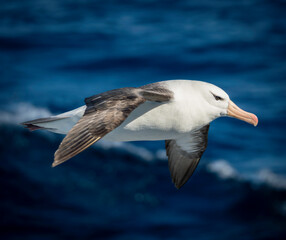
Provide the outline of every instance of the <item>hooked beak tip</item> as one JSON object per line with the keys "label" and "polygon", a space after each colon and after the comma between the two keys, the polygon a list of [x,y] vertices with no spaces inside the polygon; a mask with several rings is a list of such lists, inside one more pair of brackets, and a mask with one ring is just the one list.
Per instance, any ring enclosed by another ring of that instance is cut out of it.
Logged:
{"label": "hooked beak tip", "polygon": [[228,112],[228,116],[233,117],[251,124],[256,127],[258,124],[258,119],[256,115],[252,113],[247,112],[241,109],[230,100],[229,101]]}
{"label": "hooked beak tip", "polygon": [[251,115],[253,122],[254,127],[256,127],[258,124],[258,119],[256,115],[255,114],[251,114]]}

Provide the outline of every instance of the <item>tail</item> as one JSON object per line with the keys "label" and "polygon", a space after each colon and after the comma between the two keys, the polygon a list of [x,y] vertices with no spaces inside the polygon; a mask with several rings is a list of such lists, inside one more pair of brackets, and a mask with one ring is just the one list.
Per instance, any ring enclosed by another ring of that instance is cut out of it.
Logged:
{"label": "tail", "polygon": [[45,118],[36,119],[34,120],[21,123],[23,125],[27,128],[32,131],[40,129],[46,130],[57,133],[62,134],[67,134],[69,131],[78,121],[83,115],[85,111],[86,107],[87,106],[83,106],[68,112],[63,113],[58,115]]}

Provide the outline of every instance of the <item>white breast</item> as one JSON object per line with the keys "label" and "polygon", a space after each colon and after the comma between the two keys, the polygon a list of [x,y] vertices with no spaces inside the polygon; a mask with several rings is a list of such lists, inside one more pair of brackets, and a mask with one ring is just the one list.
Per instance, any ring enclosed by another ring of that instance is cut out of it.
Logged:
{"label": "white breast", "polygon": [[201,121],[203,112],[200,111],[199,102],[197,102],[195,93],[191,93],[191,88],[188,86],[180,86],[186,82],[184,81],[178,83],[178,81],[173,82],[177,85],[172,84],[173,81],[167,81],[167,87],[174,92],[174,99],[169,102],[163,103],[150,102],[148,101],[136,108],[122,124],[104,137],[104,139],[114,141],[126,141],[149,140],[156,140],[175,139],[191,131],[195,128],[206,124]]}

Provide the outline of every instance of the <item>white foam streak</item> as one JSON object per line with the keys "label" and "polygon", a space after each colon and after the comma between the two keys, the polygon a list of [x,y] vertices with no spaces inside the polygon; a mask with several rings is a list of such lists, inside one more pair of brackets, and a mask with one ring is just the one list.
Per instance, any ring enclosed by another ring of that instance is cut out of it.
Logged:
{"label": "white foam streak", "polygon": [[286,177],[277,174],[273,172],[269,169],[264,169],[260,170],[255,174],[251,176],[243,175],[236,171],[230,164],[230,163],[224,160],[218,160],[213,162],[212,162],[207,165],[206,168],[209,172],[216,174],[219,178],[224,179],[234,179],[242,181],[246,181],[250,182],[254,185],[252,186],[261,185],[266,185],[279,190],[286,190]]}
{"label": "white foam streak", "polygon": [[155,157],[153,153],[145,148],[136,146],[130,143],[122,142],[115,142],[105,141],[103,140],[96,143],[95,147],[97,147],[99,146],[105,150],[109,150],[114,148],[117,149],[121,149],[144,160],[147,161],[151,161],[155,159]]}
{"label": "white foam streak", "polygon": [[143,160],[148,162],[157,160],[164,161],[168,160],[165,149],[159,149],[154,153],[143,147],[139,147],[131,143],[127,142],[114,142],[105,140],[101,140],[94,145],[94,147],[99,147],[105,150],[119,149],[133,155],[138,157]]}
{"label": "white foam streak", "polygon": [[167,155],[166,154],[166,150],[164,149],[161,149],[157,150],[155,155],[158,160],[167,161],[168,159]]}
{"label": "white foam streak", "polygon": [[277,189],[285,190],[286,188],[286,177],[284,177],[280,175],[273,173],[271,170],[267,169],[262,169],[258,174],[258,181],[262,183],[266,183],[268,185]]}
{"label": "white foam streak", "polygon": [[10,106],[9,107],[7,111],[0,110],[0,123],[18,124],[24,121],[31,120],[38,118],[47,117],[51,115],[52,115],[50,111],[45,108],[37,107],[33,106],[32,104],[28,103],[21,102],[21,103],[14,104]]}
{"label": "white foam streak", "polygon": [[207,166],[207,170],[218,175],[220,178],[225,179],[238,178],[239,176],[237,172],[227,161],[223,160],[219,160],[208,164]]}

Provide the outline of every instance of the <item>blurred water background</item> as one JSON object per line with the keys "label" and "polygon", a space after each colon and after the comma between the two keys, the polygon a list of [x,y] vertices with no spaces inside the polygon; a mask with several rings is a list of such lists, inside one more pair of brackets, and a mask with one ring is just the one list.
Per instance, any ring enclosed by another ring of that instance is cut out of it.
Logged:
{"label": "blurred water background", "polygon": [[[0,182],[1,189],[0,208],[0,239],[195,239],[199,240],[248,239],[286,239],[286,125],[286,2],[275,0],[194,0],[166,1],[138,0],[131,1],[67,0],[11,0],[0,2]],[[193,177],[181,190],[177,191],[171,183],[164,148],[164,142],[144,142],[116,143],[100,142],[57,168],[51,168],[54,153],[63,136],[41,131],[30,132],[18,125],[19,122],[60,113],[83,105],[84,98],[111,89],[128,86],[138,86],[168,79],[195,79],[210,82],[223,88],[237,105],[257,115],[260,121],[257,129],[241,121],[226,118],[215,120],[211,126],[209,134],[209,145]]]}

